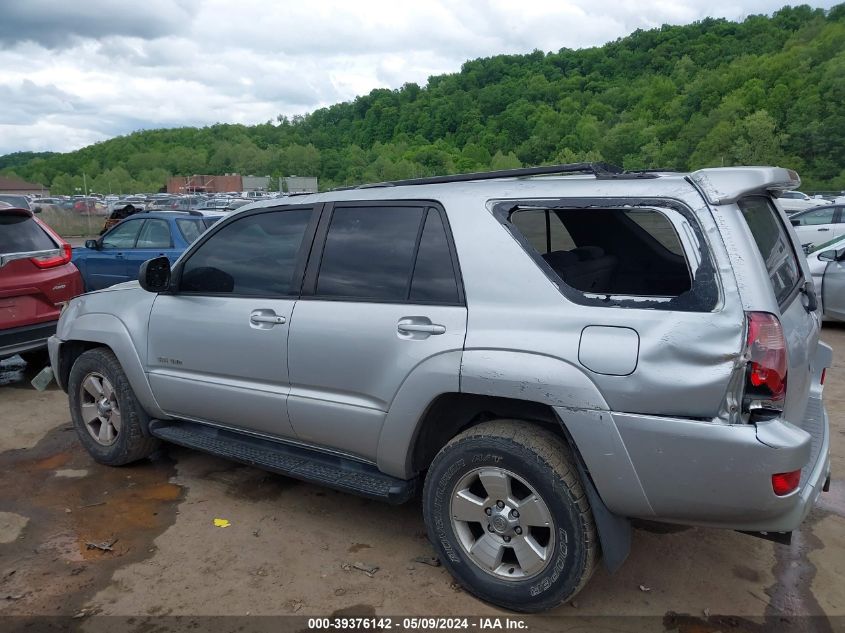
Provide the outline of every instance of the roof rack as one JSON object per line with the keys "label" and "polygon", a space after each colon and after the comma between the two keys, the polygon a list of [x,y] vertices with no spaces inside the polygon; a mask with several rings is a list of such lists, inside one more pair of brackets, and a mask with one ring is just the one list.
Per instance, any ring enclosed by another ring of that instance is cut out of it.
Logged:
{"label": "roof rack", "polygon": [[601,162],[590,162],[586,163],[575,163],[502,170],[486,172],[478,172],[420,178],[365,184],[357,186],[336,188],[334,191],[400,186],[436,184],[510,178],[520,178],[534,176],[573,173],[585,173],[592,174],[598,179],[612,179],[657,178],[656,174],[643,171],[626,171],[617,166]]}

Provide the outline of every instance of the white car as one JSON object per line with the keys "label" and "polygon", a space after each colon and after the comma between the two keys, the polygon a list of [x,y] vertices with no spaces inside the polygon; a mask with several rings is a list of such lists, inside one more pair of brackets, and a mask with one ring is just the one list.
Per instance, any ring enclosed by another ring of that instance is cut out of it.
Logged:
{"label": "white car", "polygon": [[828,204],[827,200],[813,198],[799,191],[787,191],[780,194],[776,200],[778,204],[787,214],[791,214],[818,207],[818,206]]}
{"label": "white car", "polygon": [[840,237],[815,247],[807,256],[808,263],[824,319],[833,320],[845,321],[845,237]]}
{"label": "white car", "polygon": [[812,250],[812,246],[828,242],[835,238],[845,236],[845,204],[829,204],[790,215],[789,219],[806,251]]}

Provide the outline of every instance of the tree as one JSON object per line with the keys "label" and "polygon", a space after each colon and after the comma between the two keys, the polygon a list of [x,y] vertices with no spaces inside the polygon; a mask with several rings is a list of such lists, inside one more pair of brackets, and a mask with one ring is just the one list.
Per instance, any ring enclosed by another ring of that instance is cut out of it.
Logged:
{"label": "tree", "polygon": [[165,173],[227,173],[318,176],[322,187],[461,171],[601,159],[632,169],[667,167],[686,169],[742,163],[769,163],[798,168],[804,181],[819,189],[840,188],[845,150],[845,3],[826,11],[804,5],[782,9],[770,17],[756,15],[739,22],[708,18],[690,25],[641,30],[599,47],[522,55],[500,55],[467,61],[458,73],[430,77],[424,87],[410,82],[397,90],[382,89],[302,115],[284,116],[255,125],[217,124],[206,127],[140,131],[64,154],[22,152],[0,157],[0,171],[12,169],[24,179],[54,181],[59,191],[73,194],[84,172],[99,190],[128,181],[117,169],[124,168],[131,188],[158,186]]}

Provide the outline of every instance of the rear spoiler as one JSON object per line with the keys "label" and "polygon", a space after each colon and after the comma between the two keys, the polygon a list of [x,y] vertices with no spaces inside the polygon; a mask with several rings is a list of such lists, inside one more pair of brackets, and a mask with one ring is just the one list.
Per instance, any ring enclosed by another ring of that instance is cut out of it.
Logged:
{"label": "rear spoiler", "polygon": [[693,172],[686,178],[696,185],[710,204],[717,205],[730,204],[745,196],[755,194],[770,194],[776,197],[785,191],[798,188],[801,182],[800,178],[794,170],[777,167],[732,167],[728,168],[708,168]]}
{"label": "rear spoiler", "polygon": [[31,210],[17,207],[4,207],[0,206],[0,214],[9,215],[19,215],[27,217],[33,217],[33,213]]}

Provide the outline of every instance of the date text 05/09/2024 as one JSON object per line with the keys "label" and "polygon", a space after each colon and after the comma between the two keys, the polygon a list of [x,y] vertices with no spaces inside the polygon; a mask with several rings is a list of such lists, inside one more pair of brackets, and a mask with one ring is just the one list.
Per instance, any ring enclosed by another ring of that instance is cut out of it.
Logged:
{"label": "date text 05/09/2024", "polygon": [[396,630],[401,631],[426,630],[430,631],[447,630],[475,630],[482,631],[505,630],[523,630],[528,628],[527,624],[524,619],[503,617],[477,617],[473,618],[459,617],[408,617],[404,618],[382,617],[354,617],[308,618],[308,629],[317,630]]}

